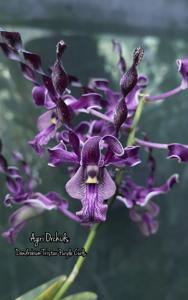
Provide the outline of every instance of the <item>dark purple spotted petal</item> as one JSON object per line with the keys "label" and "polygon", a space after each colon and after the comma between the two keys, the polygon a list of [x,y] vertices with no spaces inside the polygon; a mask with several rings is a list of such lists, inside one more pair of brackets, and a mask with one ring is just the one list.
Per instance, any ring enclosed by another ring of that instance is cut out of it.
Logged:
{"label": "dark purple spotted petal", "polygon": [[136,67],[141,61],[144,55],[144,49],[142,47],[138,47],[134,50],[133,57],[133,65],[134,63]]}
{"label": "dark purple spotted petal", "polygon": [[136,85],[137,83],[138,74],[137,73],[136,66],[133,64],[130,68],[122,77],[120,81],[120,84],[122,95],[125,97],[131,92]]}
{"label": "dark purple spotted petal", "polygon": [[178,162],[188,162],[188,146],[176,143],[172,144],[169,144],[168,147],[168,158],[173,158],[178,160]]}
{"label": "dark purple spotted petal", "polygon": [[127,118],[128,112],[127,106],[124,98],[122,98],[118,101],[114,115],[114,125],[116,129],[116,131],[117,133],[124,122],[125,122]]}
{"label": "dark purple spotted petal", "polygon": [[142,47],[139,47],[135,49],[133,56],[133,63],[131,67],[129,69],[122,77],[120,81],[120,85],[122,93],[123,96],[126,97],[136,85],[137,83],[138,76],[136,67],[140,62],[143,56],[144,52]]}
{"label": "dark purple spotted petal", "polygon": [[25,78],[30,81],[34,84],[36,85],[37,83],[35,79],[35,73],[31,67],[24,63],[19,64],[21,65],[21,70],[24,77]]}
{"label": "dark purple spotted petal", "polygon": [[79,163],[79,157],[73,152],[67,151],[62,143],[61,143],[56,146],[52,148],[48,149],[48,151],[50,155],[50,159],[48,165],[53,166],[57,166],[65,162],[74,163]]}
{"label": "dark purple spotted petal", "polygon": [[138,77],[137,83],[135,87],[132,90],[126,97],[125,100],[127,105],[128,111],[128,117],[131,117],[135,111],[138,105],[139,101],[139,94],[148,84],[148,78],[144,75],[142,75]]}
{"label": "dark purple spotted petal", "polygon": [[41,64],[41,59],[39,55],[35,53],[30,52],[25,50],[22,51],[25,61],[25,63],[30,67],[39,73],[44,74],[42,70]]}
{"label": "dark purple spotted petal", "polygon": [[64,41],[59,41],[56,47],[56,61],[54,64],[52,71],[52,81],[56,91],[60,96],[63,94],[69,83],[69,78],[66,72],[65,71],[63,66],[60,60],[62,56],[62,55],[66,48],[66,43],[65,45]]}
{"label": "dark purple spotted petal", "polygon": [[0,30],[1,36],[3,41],[9,45],[13,48],[17,49],[18,50],[22,49],[22,42],[20,34],[17,32],[10,32],[2,30]]}
{"label": "dark purple spotted petal", "polygon": [[61,65],[58,59],[53,66],[52,75],[52,81],[56,91],[60,96],[63,94],[69,83],[69,79],[62,65],[62,63]]}
{"label": "dark purple spotted petal", "polygon": [[188,88],[188,58],[184,58],[186,59],[178,59],[177,62],[178,66],[178,70],[182,77],[182,79],[181,88],[184,89]]}
{"label": "dark purple spotted petal", "polygon": [[43,82],[45,87],[48,91],[50,97],[53,102],[56,103],[58,99],[57,96],[56,91],[55,91],[51,77],[50,77],[47,75],[43,75],[42,78],[43,78]]}
{"label": "dark purple spotted petal", "polygon": [[20,63],[21,59],[19,53],[16,49],[14,49],[8,45],[4,43],[0,42],[0,46],[5,56],[6,56],[10,59],[12,60],[19,61]]}
{"label": "dark purple spotted petal", "polygon": [[61,99],[60,98],[57,102],[57,107],[59,119],[63,122],[69,125],[71,121],[71,113],[69,108],[67,104]]}

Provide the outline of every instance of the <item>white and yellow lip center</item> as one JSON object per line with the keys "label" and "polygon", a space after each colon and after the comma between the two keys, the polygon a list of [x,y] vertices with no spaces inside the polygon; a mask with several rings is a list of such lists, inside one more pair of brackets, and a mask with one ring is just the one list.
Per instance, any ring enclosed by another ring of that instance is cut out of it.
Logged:
{"label": "white and yellow lip center", "polygon": [[55,125],[57,124],[57,118],[56,117],[52,117],[51,119],[51,123]]}
{"label": "white and yellow lip center", "polygon": [[86,169],[87,178],[86,180],[86,184],[97,184],[99,183],[98,181],[98,177],[97,179],[99,171],[99,170],[98,166],[92,165],[94,166],[88,165]]}

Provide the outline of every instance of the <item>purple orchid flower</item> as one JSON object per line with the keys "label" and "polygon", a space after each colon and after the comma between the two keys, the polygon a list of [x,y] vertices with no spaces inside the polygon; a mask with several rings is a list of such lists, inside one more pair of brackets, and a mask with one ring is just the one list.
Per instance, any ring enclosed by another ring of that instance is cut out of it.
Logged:
{"label": "purple orchid flower", "polygon": [[[48,100],[48,103],[49,110],[40,116],[38,119],[37,125],[40,132],[35,137],[32,141],[29,142],[29,143],[39,155],[44,154],[44,146],[47,145],[50,140],[56,136],[57,131],[63,123],[64,119],[66,119],[64,123],[69,125],[70,118],[70,114],[84,112],[94,107],[101,108],[101,98],[100,94],[94,93],[87,94],[83,94],[78,100],[70,95],[66,94],[62,97],[62,101],[56,105],[50,100]],[[39,87],[35,87],[33,92],[35,99],[35,103],[45,106],[45,95],[47,92],[46,88]],[[59,114],[59,110],[61,107],[61,114]]]}
{"label": "purple orchid flower", "polygon": [[158,205],[151,201],[152,197],[162,194],[168,193],[172,188],[178,181],[178,174],[172,175],[165,183],[158,187],[154,187],[154,176],[156,165],[155,160],[152,154],[152,148],[147,148],[148,152],[148,162],[149,174],[147,180],[146,187],[136,184],[130,176],[126,176],[123,181],[120,189],[121,195],[117,195],[117,199],[124,203],[126,207],[130,209],[130,216],[133,221],[137,223],[142,233],[147,236],[154,233],[158,230],[158,223],[155,217],[159,214],[159,210]]}
{"label": "purple orchid flower", "polygon": [[5,196],[4,204],[8,207],[12,207],[12,205],[16,205],[21,206],[10,216],[9,221],[10,228],[6,231],[2,233],[2,236],[6,238],[10,243],[15,243],[17,236],[21,230],[25,227],[27,221],[40,215],[45,212],[53,209],[61,211],[65,215],[71,219],[78,222],[79,218],[73,213],[69,211],[68,206],[68,202],[64,199],[56,192],[50,192],[45,195],[39,192],[33,192],[33,180],[31,170],[28,164],[24,159],[22,155],[18,152],[14,152],[13,155],[17,161],[21,162],[24,173],[28,176],[28,181],[24,182],[21,174],[21,170],[14,166],[9,166],[6,160],[2,154],[0,154],[0,171],[6,175],[6,180],[8,189],[10,193]]}
{"label": "purple orchid flower", "polygon": [[139,210],[135,208],[132,208],[130,211],[130,219],[137,224],[142,234],[146,236],[149,236],[156,233],[158,231],[159,227],[159,223],[157,219],[156,218],[158,215],[160,211],[160,210],[159,206],[155,203],[151,201],[141,210]]}
{"label": "purple orchid flower", "polygon": [[[64,162],[75,163],[77,166],[77,171],[67,183],[65,188],[68,194],[73,198],[80,199],[82,203],[82,209],[76,213],[79,217],[81,222],[87,224],[92,224],[97,222],[106,221],[107,205],[106,200],[111,198],[114,194],[116,190],[116,186],[106,168],[109,165],[133,166],[140,162],[137,156],[138,151],[138,147],[130,147],[124,148],[118,140],[114,136],[108,135],[103,137],[97,136],[90,137],[83,145],[81,151],[79,150],[80,146],[79,139],[75,133],[71,132],[70,135],[70,144],[72,145],[73,151],[67,151],[65,145],[61,143],[52,149],[49,149],[50,157],[49,165],[56,166]],[[102,147],[106,150],[105,154],[102,153]]]}
{"label": "purple orchid flower", "polygon": [[178,182],[178,175],[174,173],[165,183],[158,187],[145,187],[137,185],[132,179],[131,177],[126,176],[124,180],[124,184],[122,187],[121,191],[123,195],[124,196],[118,196],[118,199],[124,203],[127,207],[127,208],[131,208],[135,205],[137,205],[143,207],[148,204],[148,203],[154,196],[158,196],[158,195],[167,193],[170,191],[174,184]]}

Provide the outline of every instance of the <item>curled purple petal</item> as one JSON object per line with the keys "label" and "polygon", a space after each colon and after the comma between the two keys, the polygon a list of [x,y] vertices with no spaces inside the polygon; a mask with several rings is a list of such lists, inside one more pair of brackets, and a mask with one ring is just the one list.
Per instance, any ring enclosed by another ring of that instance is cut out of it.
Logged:
{"label": "curled purple petal", "polygon": [[100,107],[101,105],[101,95],[97,93],[87,93],[82,95],[79,100],[73,102],[70,106],[73,110],[83,109],[87,109],[93,107]]}
{"label": "curled purple petal", "polygon": [[111,151],[118,156],[122,156],[124,154],[124,150],[123,147],[119,141],[116,137],[109,135],[107,135],[102,138],[102,139],[108,146]]}
{"label": "curled purple petal", "polygon": [[38,134],[35,137],[32,141],[29,141],[29,143],[38,154],[41,155],[44,153],[44,146],[48,143],[51,138],[55,137],[56,130],[56,126],[57,125],[53,124],[43,130]]}
{"label": "curled purple petal", "polygon": [[107,79],[99,78],[94,78],[90,80],[89,85],[92,89],[96,89],[100,90],[105,91],[108,89],[109,81]]}
{"label": "curled purple petal", "polygon": [[74,163],[79,163],[79,160],[77,155],[73,152],[67,151],[62,143],[61,143],[56,146],[52,148],[49,148],[48,151],[50,155],[50,159],[48,165],[53,166],[57,166],[65,162]]}
{"label": "curled purple petal", "polygon": [[172,143],[174,144],[169,144],[168,147],[168,157],[166,158],[173,158],[178,160],[178,162],[188,162],[188,146],[176,143]]}
{"label": "curled purple petal", "polygon": [[118,167],[121,167],[126,166],[131,167],[135,166],[141,162],[140,157],[139,159],[138,154],[140,147],[136,146],[129,146],[125,148],[124,151],[123,155],[119,156],[120,157],[115,156],[111,157],[111,158],[108,163],[109,163]]}

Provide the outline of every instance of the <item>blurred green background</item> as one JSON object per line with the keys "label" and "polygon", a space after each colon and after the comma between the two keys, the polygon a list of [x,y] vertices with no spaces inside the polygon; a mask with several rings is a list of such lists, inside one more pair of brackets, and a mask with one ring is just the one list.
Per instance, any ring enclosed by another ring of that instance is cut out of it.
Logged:
{"label": "blurred green background", "polygon": [[[111,39],[115,38],[122,42],[124,55],[130,64],[133,49],[143,43],[145,50],[145,56],[138,72],[147,74],[151,80],[147,93],[156,94],[177,86],[181,80],[177,71],[176,58],[188,56],[187,26],[184,8],[186,1],[180,1],[183,10],[177,11],[181,25],[172,22],[171,18],[174,14],[174,6],[168,6],[165,22],[162,18],[168,2],[160,0],[161,6],[157,7],[155,17],[161,10],[162,26],[154,17],[152,28],[150,11],[148,7],[144,14],[140,20],[141,26],[135,12],[130,9],[133,19],[128,18],[124,23],[118,13],[114,15],[114,19],[107,19],[108,13],[114,2],[102,8],[107,20],[96,14],[91,5],[87,4],[87,13],[91,18],[85,18],[79,3],[84,5],[85,1],[70,1],[68,9],[64,9],[68,1],[63,1],[58,5],[58,1],[47,1],[48,7],[43,0],[37,7],[37,2],[25,1],[6,2],[0,1],[0,22],[4,28],[20,32],[26,49],[40,54],[45,67],[51,66],[54,61],[57,40],[64,39],[68,46],[62,60],[68,73],[78,76],[85,84],[90,77],[107,77],[111,82],[111,86],[118,89],[119,75],[117,68],[117,57],[112,51]],[[161,208],[159,233],[149,238],[144,238],[129,218],[127,209],[120,204],[115,204],[107,222],[102,226],[81,273],[68,293],[89,290],[97,293],[100,300],[114,300],[119,299],[138,300],[179,300],[188,298],[188,241],[187,237],[188,227],[188,165],[165,159],[166,153],[159,151],[154,153],[157,160],[157,170],[156,183],[161,184],[173,173],[180,173],[180,183],[167,195],[161,196],[156,199]],[[14,62],[9,61],[0,53],[0,136],[3,141],[3,152],[12,163],[11,152],[15,149],[20,150],[32,165],[38,186],[37,190],[45,193],[53,189],[65,196],[64,185],[68,177],[65,167],[51,168],[47,165],[47,157],[39,159],[27,143],[37,133],[36,124],[37,118],[42,111],[34,106],[31,97],[31,84],[22,78],[19,66]],[[74,258],[66,259],[59,257],[14,257],[14,246],[9,246],[4,239],[0,238],[0,300],[12,300],[27,291],[61,274],[68,274],[74,263]],[[186,90],[180,94],[162,102],[146,106],[140,125],[141,131],[146,132],[152,141],[165,143],[178,142],[188,144],[187,124],[188,102],[188,91]],[[40,235],[47,231],[69,232],[72,247],[81,247],[87,235],[87,229],[79,226],[57,212],[49,212],[29,223],[17,240],[16,247],[21,249],[31,247],[28,238],[33,231]],[[4,178],[0,175],[0,193],[1,197],[0,212],[0,226],[1,232],[8,228],[8,217],[13,210],[3,207],[3,198],[5,193]],[[141,164],[130,171],[137,181],[143,183],[143,178],[147,173],[146,165]],[[79,209],[79,201],[71,200],[70,205],[73,210]],[[71,10],[71,4],[73,8],[78,4],[78,11]],[[42,5],[47,9],[41,10]]]}

